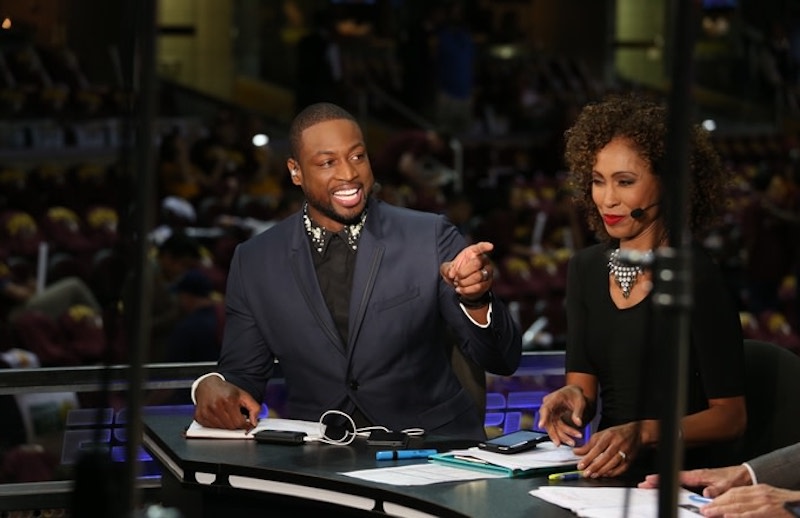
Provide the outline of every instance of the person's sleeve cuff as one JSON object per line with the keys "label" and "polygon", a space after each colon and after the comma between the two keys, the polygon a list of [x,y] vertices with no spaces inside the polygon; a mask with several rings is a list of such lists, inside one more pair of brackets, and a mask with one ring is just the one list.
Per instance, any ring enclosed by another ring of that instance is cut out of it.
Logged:
{"label": "person's sleeve cuff", "polygon": [[225,380],[224,376],[219,373],[215,372],[211,372],[201,376],[194,381],[191,386],[191,398],[192,402],[196,405],[195,391],[198,385],[205,379],[211,376],[215,376],[218,377],[224,381]]}
{"label": "person's sleeve cuff", "polygon": [[752,484],[753,485],[759,484],[758,483],[757,478],[755,472],[750,465],[746,462],[744,462],[743,465],[748,471],[751,478]]}
{"label": "person's sleeve cuff", "polygon": [[479,323],[472,318],[469,313],[467,309],[463,304],[459,304],[459,305],[464,313],[468,318],[474,324],[479,327],[484,329],[489,327],[491,323],[492,309],[492,303],[490,302],[488,306],[487,317],[487,323],[483,324]]}

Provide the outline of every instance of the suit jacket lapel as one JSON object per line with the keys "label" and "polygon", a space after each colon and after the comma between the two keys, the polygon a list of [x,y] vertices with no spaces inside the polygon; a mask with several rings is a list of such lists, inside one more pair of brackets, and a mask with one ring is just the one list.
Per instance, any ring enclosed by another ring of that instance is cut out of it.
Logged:
{"label": "suit jacket lapel", "polygon": [[331,314],[322,295],[311,255],[310,243],[302,224],[302,211],[295,226],[297,231],[293,233],[290,255],[290,262],[293,274],[307,305],[331,342],[335,344],[343,355],[346,349],[337,330]]}
{"label": "suit jacket lapel", "polygon": [[383,238],[380,205],[373,200],[370,204],[365,226],[359,239],[358,250],[351,293],[349,321],[349,336],[348,351],[351,355],[356,343],[373,289],[385,248]]}

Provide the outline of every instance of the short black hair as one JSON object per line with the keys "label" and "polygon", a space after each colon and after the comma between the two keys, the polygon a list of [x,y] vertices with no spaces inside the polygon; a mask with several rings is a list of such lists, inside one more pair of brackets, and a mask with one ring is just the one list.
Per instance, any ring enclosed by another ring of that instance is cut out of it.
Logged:
{"label": "short black hair", "polygon": [[349,112],[343,108],[335,104],[326,102],[320,102],[308,106],[301,111],[293,120],[290,126],[289,131],[290,157],[297,159],[301,143],[301,135],[304,130],[319,123],[334,120],[339,120],[343,119],[358,123],[354,116]]}

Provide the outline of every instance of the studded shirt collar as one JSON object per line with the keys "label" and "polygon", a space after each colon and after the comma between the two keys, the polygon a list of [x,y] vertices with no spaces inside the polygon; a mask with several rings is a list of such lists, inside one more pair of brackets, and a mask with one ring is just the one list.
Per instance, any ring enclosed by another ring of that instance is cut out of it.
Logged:
{"label": "studded shirt collar", "polygon": [[[320,254],[324,254],[328,244],[331,238],[335,233],[328,230],[314,222],[310,217],[308,213],[308,205],[306,202],[303,207],[303,217],[304,227],[314,250]],[[361,215],[360,219],[357,223],[350,225],[345,225],[343,229],[338,234],[345,239],[348,245],[354,252],[357,251],[358,243],[367,215],[366,209]]]}

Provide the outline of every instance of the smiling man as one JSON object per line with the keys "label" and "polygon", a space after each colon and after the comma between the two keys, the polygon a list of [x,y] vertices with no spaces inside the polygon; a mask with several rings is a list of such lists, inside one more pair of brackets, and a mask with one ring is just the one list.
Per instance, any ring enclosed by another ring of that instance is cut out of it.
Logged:
{"label": "smiling man", "polygon": [[303,209],[238,247],[231,262],[226,298],[227,310],[225,336],[217,371],[195,381],[196,420],[205,426],[248,429],[255,425],[267,381],[273,372],[275,358],[279,360],[288,390],[288,418],[316,420],[327,410],[339,410],[351,415],[357,426],[378,425],[394,430],[420,427],[433,434],[481,439],[485,435],[478,405],[456,378],[447,353],[447,336],[454,335],[464,356],[491,372],[507,376],[515,371],[521,358],[521,336],[506,307],[491,295],[493,268],[488,256],[494,245],[484,242],[468,245],[455,227],[442,216],[395,207],[371,197],[374,180],[361,128],[351,114],[336,105],[318,102],[299,113],[290,127],[290,152],[287,165],[293,183],[302,189],[306,200]]}

